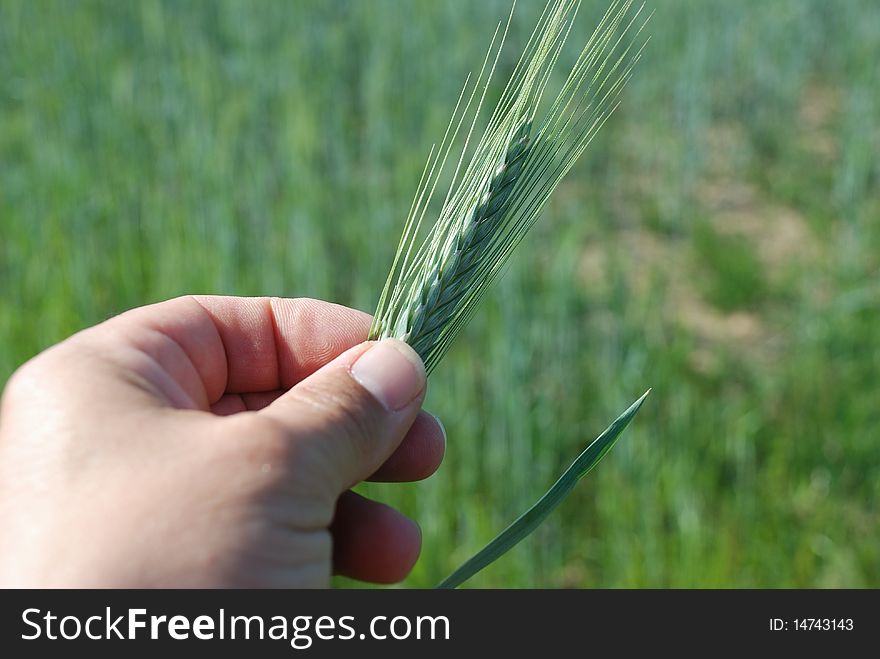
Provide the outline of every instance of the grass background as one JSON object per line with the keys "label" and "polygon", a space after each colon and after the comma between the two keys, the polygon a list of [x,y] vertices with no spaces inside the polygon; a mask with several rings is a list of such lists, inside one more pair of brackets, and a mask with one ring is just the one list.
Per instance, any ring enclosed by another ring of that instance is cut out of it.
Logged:
{"label": "grass background", "polygon": [[[880,586],[880,9],[875,0],[666,0],[655,3],[651,43],[618,111],[564,184],[467,331],[433,377],[427,407],[443,418],[450,437],[445,466],[426,483],[365,488],[419,519],[424,533],[424,553],[407,586],[432,586],[537,498],[588,441],[649,385],[655,391],[617,448],[539,532],[470,583],[476,587]],[[73,332],[129,307],[190,292],[248,295],[317,296],[372,311],[430,144],[440,136],[466,72],[478,65],[495,24],[510,9],[508,0],[169,2],[0,1],[0,385],[23,360]],[[504,66],[508,72],[540,7],[521,1]],[[586,0],[573,41],[585,40],[605,2]]]}

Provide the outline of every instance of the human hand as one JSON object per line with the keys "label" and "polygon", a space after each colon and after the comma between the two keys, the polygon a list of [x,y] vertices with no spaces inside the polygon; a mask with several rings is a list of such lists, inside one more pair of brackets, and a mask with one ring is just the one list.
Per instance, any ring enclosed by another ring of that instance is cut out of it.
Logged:
{"label": "human hand", "polygon": [[371,320],[365,313],[309,299],[186,297],[132,310],[76,335],[32,359],[10,378],[0,406],[0,582],[4,586],[324,587],[333,572],[384,584],[404,579],[419,556],[421,537],[417,525],[396,511],[348,490],[366,478],[390,481],[416,480],[432,474],[442,459],[446,439],[438,421],[420,409],[426,391],[425,371],[416,353],[402,342],[363,343]]}

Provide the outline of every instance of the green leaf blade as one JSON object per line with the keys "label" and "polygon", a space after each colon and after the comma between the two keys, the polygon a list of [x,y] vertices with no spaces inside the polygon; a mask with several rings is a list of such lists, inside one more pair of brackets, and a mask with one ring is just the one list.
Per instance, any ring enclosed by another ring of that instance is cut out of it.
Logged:
{"label": "green leaf blade", "polygon": [[436,587],[442,589],[449,589],[457,587],[505,554],[522,540],[532,533],[571,492],[579,480],[591,471],[611,449],[640,408],[651,390],[649,389],[625,411],[581,453],[550,489],[530,508],[481,550]]}

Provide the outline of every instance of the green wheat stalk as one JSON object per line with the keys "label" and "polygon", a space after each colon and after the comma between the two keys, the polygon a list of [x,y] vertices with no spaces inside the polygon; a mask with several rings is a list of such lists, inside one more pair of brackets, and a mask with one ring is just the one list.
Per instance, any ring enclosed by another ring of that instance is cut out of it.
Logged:
{"label": "green wheat stalk", "polygon": [[[466,80],[440,145],[432,147],[414,197],[387,281],[380,298],[369,336],[371,340],[393,337],[406,341],[422,358],[430,375],[473,314],[479,302],[539,216],[551,194],[614,111],[620,94],[648,42],[639,38],[649,18],[632,0],[614,0],[579,54],[553,101],[545,102],[545,92],[580,7],[580,0],[549,0],[479,139],[475,140],[475,130],[514,13],[497,26],[478,76]],[[576,482],[604,456],[641,405],[644,395],[589,447],[539,502],[441,585],[455,587],[500,556],[525,537],[566,497]],[[439,210],[435,198],[459,135],[465,135]],[[429,212],[438,214],[432,226],[420,241],[422,225]]]}
{"label": "green wheat stalk", "polygon": [[[420,354],[430,374],[470,318],[483,295],[536,220],[549,197],[618,105],[618,98],[647,42],[637,42],[647,19],[640,20],[644,5],[634,8],[633,0],[614,1],[579,55],[555,99],[538,120],[546,86],[576,17],[581,0],[549,0],[490,118],[483,136],[470,150],[476,124],[510,24],[499,24],[476,81],[465,83],[439,149],[433,147],[414,198],[389,276],[377,307],[369,338],[395,337],[407,341]],[[470,114],[469,128],[434,226],[417,247],[421,226],[435,196],[453,146]]]}

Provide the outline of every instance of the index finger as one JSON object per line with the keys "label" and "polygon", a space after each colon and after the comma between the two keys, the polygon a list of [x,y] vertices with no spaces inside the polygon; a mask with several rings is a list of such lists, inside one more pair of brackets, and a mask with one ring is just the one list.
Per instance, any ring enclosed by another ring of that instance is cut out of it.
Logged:
{"label": "index finger", "polygon": [[290,388],[350,348],[366,340],[372,317],[363,312],[336,304],[309,298],[244,298],[213,296],[194,296],[218,331],[225,351],[226,373],[225,393],[259,392]]}
{"label": "index finger", "polygon": [[[129,311],[110,323],[122,321],[132,330],[141,328],[157,338],[139,341],[140,349],[146,349],[167,374],[187,391],[196,385],[188,374],[194,371],[204,389],[203,395],[211,405],[225,393],[247,393],[288,389],[351,347],[366,340],[371,320],[368,314],[347,307],[309,298],[288,299],[263,297],[251,298],[220,296],[187,296]],[[180,363],[184,355],[188,364]]]}

